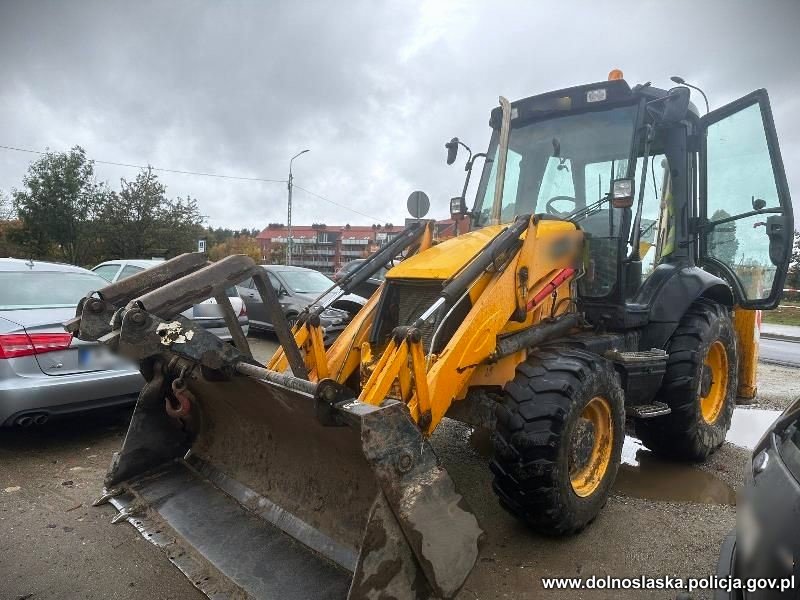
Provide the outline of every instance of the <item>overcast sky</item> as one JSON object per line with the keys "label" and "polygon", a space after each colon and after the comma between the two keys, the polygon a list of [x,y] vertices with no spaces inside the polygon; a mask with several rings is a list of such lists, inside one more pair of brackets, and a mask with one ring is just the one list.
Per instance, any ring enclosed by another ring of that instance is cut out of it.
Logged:
{"label": "overcast sky", "polygon": [[[447,217],[449,197],[460,193],[464,173],[460,165],[446,166],[443,143],[455,134],[478,151],[488,144],[488,114],[501,94],[513,99],[563,87],[603,80],[611,68],[621,68],[630,84],[648,81],[669,88],[671,75],[679,75],[705,89],[714,108],[762,86],[769,90],[791,188],[800,199],[800,40],[800,3],[796,0],[744,1],[522,2],[371,1],[303,2],[80,2],[0,0],[0,145],[61,151],[78,143],[93,159],[250,177],[286,179],[289,157],[307,147],[312,151],[294,162],[295,184],[364,214],[360,215],[296,189],[293,222],[366,223],[403,222],[407,197],[414,188],[430,194],[433,217]],[[242,181],[162,173],[170,196],[194,196],[211,226],[258,227],[286,220],[286,184]],[[32,155],[0,149],[0,191],[19,187]],[[137,170],[97,164],[96,174],[116,188],[120,177],[134,178]]]}

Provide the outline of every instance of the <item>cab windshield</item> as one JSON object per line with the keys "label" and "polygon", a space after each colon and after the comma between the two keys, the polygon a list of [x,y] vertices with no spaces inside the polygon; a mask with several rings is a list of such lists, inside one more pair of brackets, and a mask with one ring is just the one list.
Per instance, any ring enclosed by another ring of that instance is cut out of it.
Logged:
{"label": "cab windshield", "polygon": [[[501,223],[508,223],[521,214],[545,213],[566,218],[607,196],[612,179],[629,176],[628,172],[637,115],[637,104],[601,111],[587,112],[517,125],[512,122],[500,217]],[[499,133],[495,129],[488,153],[495,160],[487,161],[478,192],[478,226],[490,223],[495,190]],[[580,219],[582,228],[604,237],[617,235],[622,209],[611,209],[610,204],[602,203],[599,209]]]}

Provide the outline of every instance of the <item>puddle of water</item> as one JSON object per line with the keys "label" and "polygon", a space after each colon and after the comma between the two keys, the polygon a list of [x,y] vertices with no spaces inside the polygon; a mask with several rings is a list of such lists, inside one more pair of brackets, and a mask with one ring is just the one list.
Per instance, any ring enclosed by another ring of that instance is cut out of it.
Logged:
{"label": "puddle of water", "polygon": [[[713,474],[689,465],[659,459],[641,445],[640,441],[633,438],[625,438],[629,450],[629,455],[620,468],[614,486],[615,491],[630,497],[650,500],[730,505],[736,505],[736,494],[733,488]],[[631,461],[630,454],[635,449],[634,457]]]}
{"label": "puddle of water", "polygon": [[[614,487],[615,491],[631,497],[654,500],[736,505],[736,492],[726,483],[711,473],[690,465],[658,459],[637,438],[626,436],[622,453],[622,463]],[[726,442],[752,450],[779,415],[780,411],[736,407],[731,427],[726,438]]]}
{"label": "puddle of water", "polygon": [[782,412],[775,410],[771,410],[737,407],[734,411],[731,427],[726,437],[726,441],[740,447],[752,450],[765,433],[779,416]]}

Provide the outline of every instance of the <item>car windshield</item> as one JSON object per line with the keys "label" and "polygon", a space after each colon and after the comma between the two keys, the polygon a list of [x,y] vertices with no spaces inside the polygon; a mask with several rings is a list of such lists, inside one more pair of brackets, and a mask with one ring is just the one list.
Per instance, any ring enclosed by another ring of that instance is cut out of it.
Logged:
{"label": "car windshield", "polygon": [[[627,176],[638,106],[632,105],[605,110],[574,114],[515,126],[512,121],[500,217],[501,223],[508,223],[521,214],[544,213],[565,217],[606,197],[612,179]],[[488,154],[496,159],[486,163],[478,193],[479,225],[489,224],[494,197],[497,167],[498,131],[494,132]],[[621,209],[613,209],[615,214],[608,215],[609,205],[603,205],[606,221],[597,220],[604,230],[592,232],[606,235],[619,219]]]}
{"label": "car windshield", "polygon": [[314,271],[289,270],[283,271],[279,274],[291,291],[302,294],[318,294],[323,292],[333,285],[333,281],[321,273]]}
{"label": "car windshield", "polygon": [[79,300],[92,291],[98,290],[108,285],[106,280],[96,274],[76,272],[17,271],[13,272],[0,272],[0,310],[59,307],[76,307]]}

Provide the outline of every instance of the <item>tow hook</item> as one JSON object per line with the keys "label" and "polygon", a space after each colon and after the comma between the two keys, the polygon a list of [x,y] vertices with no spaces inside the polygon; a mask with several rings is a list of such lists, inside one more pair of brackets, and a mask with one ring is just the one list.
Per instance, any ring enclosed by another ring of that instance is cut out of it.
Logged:
{"label": "tow hook", "polygon": [[177,405],[175,405],[168,395],[165,399],[165,408],[167,413],[170,417],[177,418],[188,416],[191,411],[191,406],[195,399],[191,391],[187,387],[183,377],[179,377],[172,381],[171,388]]}

